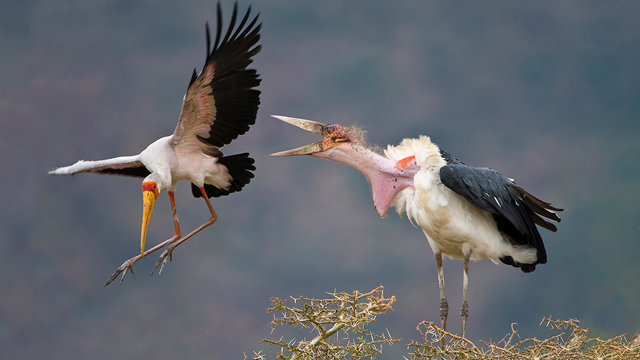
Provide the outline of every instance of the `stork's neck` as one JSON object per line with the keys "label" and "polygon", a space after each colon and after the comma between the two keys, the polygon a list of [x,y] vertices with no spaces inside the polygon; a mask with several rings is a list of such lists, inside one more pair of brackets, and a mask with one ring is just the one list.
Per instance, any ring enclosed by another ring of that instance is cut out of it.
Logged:
{"label": "stork's neck", "polygon": [[171,166],[177,162],[175,151],[171,142],[171,136],[167,136],[159,139],[152,143],[144,150],[140,154],[140,160],[147,168],[151,173],[149,181],[153,181],[157,183],[159,189],[170,189],[173,185]]}
{"label": "stork's neck", "polygon": [[378,213],[381,217],[385,217],[394,198],[400,191],[408,187],[413,187],[413,178],[418,170],[403,171],[396,169],[395,162],[372,151],[362,146],[351,143],[345,143],[324,152],[313,154],[315,156],[323,158],[348,165],[362,172],[368,179],[371,185],[374,204]]}

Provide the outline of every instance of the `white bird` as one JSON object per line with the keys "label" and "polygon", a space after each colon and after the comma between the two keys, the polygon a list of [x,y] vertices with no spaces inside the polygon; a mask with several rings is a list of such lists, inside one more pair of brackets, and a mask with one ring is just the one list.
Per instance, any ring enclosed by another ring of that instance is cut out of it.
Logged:
{"label": "white bird", "polygon": [[[219,149],[247,131],[255,122],[259,104],[260,91],[255,88],[262,82],[256,71],[246,68],[261,49],[261,45],[256,45],[260,38],[261,24],[257,24],[258,15],[247,25],[250,16],[251,6],[236,29],[237,7],[235,3],[230,25],[221,41],[222,21],[221,6],[217,5],[217,31],[214,45],[211,49],[209,27],[206,23],[207,56],[203,70],[197,75],[194,69],[183,103],[179,121],[173,134],[159,139],[151,144],[138,155],[120,157],[98,161],[80,161],[70,166],[58,168],[48,173],[57,175],[93,172],[143,177],[142,190],[144,199],[141,238],[141,253],[122,264],[108,280],[105,286],[109,284],[123,271],[121,283],[129,270],[133,273],[132,265],[145,255],[167,246],[155,265],[152,274],[161,263],[160,274],[175,247],[217,220],[217,215],[209,199],[239,191],[253,178],[254,162],[248,153],[226,156]],[[177,183],[182,180],[191,181],[194,197],[203,197],[211,214],[209,220],[188,234],[182,237],[175,206],[174,193]],[[144,248],[148,224],[157,198],[161,190],[167,190],[172,209],[175,232],[171,238],[145,252]]]}
{"label": "white bird", "polygon": [[425,135],[415,139],[404,139],[399,146],[388,146],[382,155],[366,147],[361,129],[339,125],[327,125],[313,121],[282,116],[273,116],[283,121],[322,136],[323,140],[295,149],[272,154],[276,156],[311,155],[349,165],[361,171],[370,182],[375,207],[380,217],[385,217],[390,207],[395,206],[399,215],[406,213],[408,218],[421,227],[436,257],[440,294],[440,316],[442,329],[446,329],[448,312],[442,263],[442,256],[464,260],[462,319],[462,335],[464,336],[469,311],[467,297],[469,261],[488,258],[497,264],[501,262],[519,268],[526,273],[534,271],[537,264],[548,262],[543,242],[536,225],[555,232],[557,227],[542,217],[558,222],[561,218],[554,212],[562,210],[536,198],[517,185],[514,181],[489,168],[479,168],[466,165],[442,150]]}

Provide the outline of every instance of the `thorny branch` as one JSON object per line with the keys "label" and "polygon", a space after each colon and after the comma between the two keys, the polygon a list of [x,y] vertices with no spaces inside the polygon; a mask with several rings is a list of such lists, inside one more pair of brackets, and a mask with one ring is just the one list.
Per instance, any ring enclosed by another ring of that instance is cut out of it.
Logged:
{"label": "thorny branch", "polygon": [[[382,353],[382,344],[390,345],[401,340],[392,338],[390,334],[376,335],[365,328],[369,324],[375,322],[377,315],[385,313],[395,301],[395,297],[385,298],[381,286],[367,293],[329,293],[330,299],[290,298],[291,306],[285,301],[275,298],[270,299],[273,306],[267,311],[277,313],[270,324],[273,332],[279,325],[293,325],[311,329],[318,335],[308,341],[263,340],[263,342],[278,346],[277,360],[317,359],[340,360],[373,359],[375,355]],[[640,330],[627,341],[625,334],[607,340],[587,338],[588,329],[580,327],[577,320],[554,320],[544,317],[541,323],[551,330],[559,333],[543,340],[532,338],[522,339],[512,323],[511,332],[496,343],[480,341],[484,346],[477,346],[471,341],[443,330],[431,322],[423,321],[416,327],[424,339],[420,342],[412,341],[407,346],[412,351],[405,360],[444,359],[498,359],[521,360],[537,359],[572,360],[576,359],[619,360],[640,360]],[[265,360],[265,356],[260,352],[254,353],[253,360]],[[439,346],[441,337],[446,337],[448,341],[444,347]]]}
{"label": "thorny branch", "polygon": [[[328,299],[316,299],[301,297],[295,298],[291,296],[291,301],[295,304],[302,302],[302,308],[287,306],[287,302],[277,298],[271,298],[273,307],[269,308],[269,312],[277,311],[281,314],[270,323],[273,333],[278,325],[300,325],[304,327],[310,327],[319,334],[312,341],[287,342],[280,340],[276,341],[265,339],[263,342],[279,346],[281,350],[277,355],[278,359],[357,359],[372,358],[377,354],[381,353],[383,344],[391,345],[402,339],[394,339],[390,336],[373,334],[365,328],[366,324],[373,323],[378,315],[392,309],[391,304],[395,301],[395,297],[384,298],[383,287],[379,287],[367,293],[356,292],[350,293],[328,293],[332,297]],[[341,330],[345,337],[342,341],[336,337],[335,342],[327,342],[331,336],[338,334]]]}
{"label": "thorny branch", "polygon": [[[468,340],[447,332],[441,329],[432,323],[424,321],[418,325],[418,331],[423,335],[424,343],[411,342],[408,346],[414,348],[409,360],[434,359],[511,359],[515,360],[544,359],[565,360],[582,359],[640,359],[640,331],[633,335],[627,343],[624,334],[608,340],[594,339],[587,339],[587,333],[588,329],[580,328],[577,320],[552,320],[544,317],[541,324],[545,323],[552,330],[571,330],[569,336],[564,341],[565,331],[544,340],[530,338],[522,340],[512,324],[510,333],[496,343],[489,343],[482,341],[487,349],[481,350]],[[439,345],[442,335],[452,339],[442,350]]]}

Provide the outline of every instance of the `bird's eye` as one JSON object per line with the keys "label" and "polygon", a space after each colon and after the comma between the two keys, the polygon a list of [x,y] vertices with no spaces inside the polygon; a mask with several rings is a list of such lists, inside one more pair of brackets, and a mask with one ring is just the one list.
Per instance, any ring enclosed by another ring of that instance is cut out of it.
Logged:
{"label": "bird's eye", "polygon": [[340,143],[349,142],[349,141],[348,137],[344,136],[333,136],[332,139],[332,141],[336,143]]}

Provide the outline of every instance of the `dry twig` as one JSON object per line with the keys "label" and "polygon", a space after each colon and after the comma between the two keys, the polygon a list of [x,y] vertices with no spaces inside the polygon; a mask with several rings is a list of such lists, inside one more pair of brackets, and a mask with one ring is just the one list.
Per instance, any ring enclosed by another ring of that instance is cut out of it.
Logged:
{"label": "dry twig", "polygon": [[[357,290],[352,293],[329,293],[332,297],[328,299],[315,299],[302,297],[296,298],[291,297],[291,301],[295,304],[300,302],[304,305],[300,308],[287,306],[286,302],[278,298],[271,298],[273,307],[269,308],[269,312],[277,311],[281,316],[275,316],[271,324],[272,332],[280,325],[290,325],[306,327],[311,327],[319,334],[311,341],[287,342],[280,340],[276,341],[265,339],[263,342],[279,346],[282,350],[277,353],[277,359],[357,359],[372,358],[377,354],[381,353],[383,344],[391,345],[401,339],[394,339],[389,336],[372,334],[364,326],[375,321],[376,316],[392,309],[391,304],[395,301],[395,297],[384,298],[382,285],[372,291],[360,294]],[[346,336],[342,341],[337,337],[335,342],[328,342],[329,337],[341,332]]]}
{"label": "dry twig", "polygon": [[[297,307],[287,305],[287,301],[271,298],[272,306],[268,311],[278,313],[271,322],[272,332],[280,325],[290,325],[310,328],[318,335],[308,341],[262,340],[265,342],[280,347],[276,357],[281,360],[316,359],[343,360],[373,359],[375,355],[382,353],[382,346],[386,344],[390,345],[401,340],[392,338],[387,331],[387,336],[373,334],[365,327],[369,324],[375,322],[377,316],[389,310],[396,297],[384,298],[383,287],[381,286],[365,294],[355,291],[351,293],[328,293],[331,297],[327,299],[297,298],[291,297],[290,301]],[[416,327],[423,337],[421,342],[412,341],[407,345],[411,350],[408,360],[438,359],[507,359],[511,360],[550,359],[558,360],[591,359],[640,360],[640,330],[627,341],[625,335],[620,335],[608,340],[587,338],[588,329],[580,327],[578,320],[554,320],[544,317],[541,323],[551,330],[560,332],[544,340],[532,338],[522,339],[515,328],[515,324],[511,324],[511,332],[496,343],[481,341],[483,345],[479,347],[469,340],[443,330],[431,322],[423,321]],[[252,360],[265,360],[265,356],[256,352]],[[439,346],[442,336],[450,339],[444,347]],[[330,341],[334,335],[336,340]]]}

